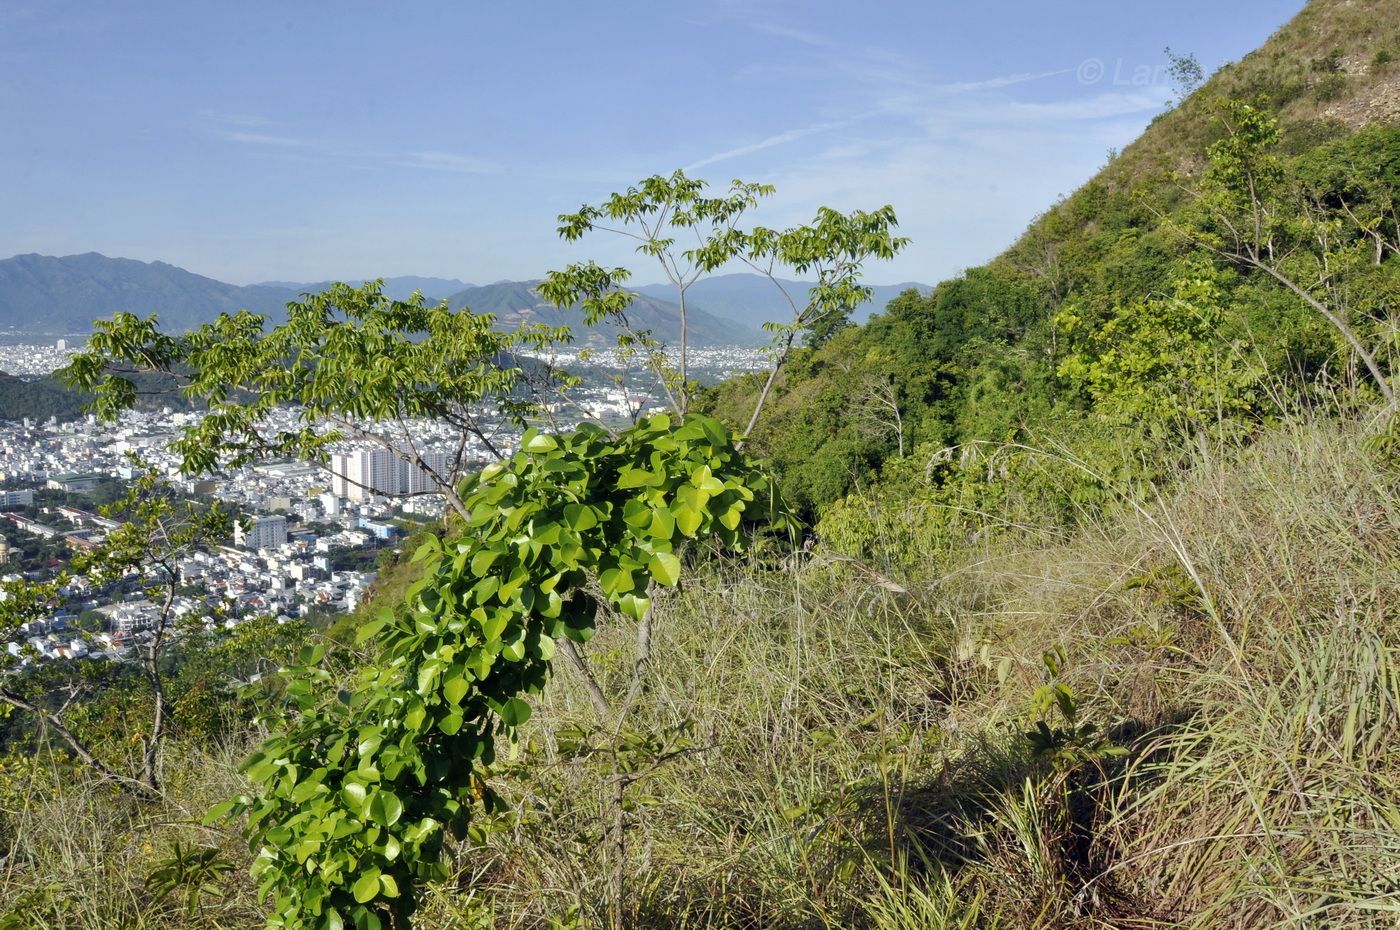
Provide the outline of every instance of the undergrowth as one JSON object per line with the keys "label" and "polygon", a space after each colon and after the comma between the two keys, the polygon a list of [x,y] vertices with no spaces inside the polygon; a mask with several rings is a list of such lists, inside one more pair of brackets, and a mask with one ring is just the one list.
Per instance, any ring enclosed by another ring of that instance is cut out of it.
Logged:
{"label": "undergrowth", "polygon": [[[574,672],[560,667],[519,743],[498,762],[494,781],[513,811],[485,849],[461,849],[457,879],[434,887],[416,919],[419,927],[602,927],[607,919],[604,858],[614,836],[602,813],[620,774],[626,777],[627,892],[634,928],[1321,928],[1394,927],[1400,915],[1400,677],[1395,606],[1400,598],[1400,475],[1363,424],[1301,419],[1275,426],[1240,451],[1207,450],[1165,491],[1128,491],[1111,515],[1061,534],[971,536],[954,565],[936,561],[898,577],[815,553],[708,564],[658,608],[651,674],[623,735],[597,719]],[[251,732],[217,752],[173,744],[164,761],[167,791],[159,806],[140,806],[92,782],[57,756],[6,760],[0,774],[0,927],[256,927],[264,919],[246,874],[249,854],[231,830],[198,825],[204,808],[241,788],[235,762]],[[631,675],[631,622],[610,619],[587,648],[607,690]]]}

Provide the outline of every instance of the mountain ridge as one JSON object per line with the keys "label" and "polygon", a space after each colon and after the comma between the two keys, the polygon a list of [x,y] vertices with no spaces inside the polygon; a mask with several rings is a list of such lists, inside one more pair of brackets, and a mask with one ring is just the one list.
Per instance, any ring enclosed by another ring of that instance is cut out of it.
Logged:
{"label": "mountain ridge", "polygon": [[[578,309],[559,309],[540,298],[535,289],[540,280],[499,283],[466,289],[446,298],[453,309],[468,307],[476,313],[492,313],[509,328],[522,323],[537,323],[552,327],[569,326],[578,344],[611,345],[615,339],[608,325],[586,326]],[[691,345],[757,345],[767,340],[758,328],[738,320],[722,318],[700,307],[687,307],[687,329]],[[675,303],[639,292],[628,311],[630,321],[638,330],[648,330],[661,341],[674,344],[679,338],[679,309]]]}
{"label": "mountain ridge", "polygon": [[[396,300],[407,300],[415,290],[421,292],[426,299],[434,301],[445,298],[459,291],[478,286],[456,278],[445,278],[429,276],[405,275],[383,278],[383,293]],[[298,294],[321,292],[336,282],[332,279],[313,282],[281,281],[264,281],[250,286],[271,287],[290,290]],[[355,278],[345,282],[357,287],[376,279],[370,278]]]}
{"label": "mountain ridge", "polygon": [[165,327],[188,330],[222,313],[246,309],[279,317],[286,303],[298,296],[293,291],[254,285],[241,287],[204,276],[165,262],[109,257],[95,251],[59,257],[26,252],[0,261],[0,329],[37,333],[90,332],[92,321],[123,310],[142,315],[157,313]]}
{"label": "mountain ridge", "polygon": [[[91,322],[124,310],[141,315],[156,313],[166,328],[190,330],[222,313],[247,309],[280,320],[286,304],[327,288],[332,282],[266,281],[248,285],[226,283],[161,260],[145,261],[90,252],[62,256],[22,253],[0,261],[0,331],[36,334],[79,333],[91,331]],[[766,341],[760,325],[767,320],[784,321],[792,316],[791,306],[769,279],[746,272],[704,278],[689,289],[688,330],[695,345],[760,344]],[[580,342],[611,342],[602,329],[583,325],[577,311],[551,307],[533,291],[539,279],[475,285],[453,278],[410,275],[384,278],[384,294],[403,301],[417,289],[428,301],[448,300],[451,306],[495,313],[504,326],[529,320],[552,326],[570,325]],[[634,324],[671,343],[679,339],[678,310],[670,284],[652,283],[630,289],[638,295],[631,312]],[[932,288],[917,281],[886,285],[872,285],[872,299],[855,310],[854,318],[859,323],[882,311],[889,301],[910,288],[926,295]],[[813,282],[777,279],[788,296],[799,303]],[[348,283],[358,285],[372,279],[356,279]]]}
{"label": "mountain ridge", "polygon": [[[688,289],[688,302],[692,297],[694,305],[711,314],[755,327],[769,321],[786,322],[794,315],[788,297],[800,308],[807,292],[816,282],[777,278],[782,292],[766,277],[751,273],[735,273],[702,278]],[[931,285],[911,281],[886,285],[870,285],[873,297],[853,310],[852,319],[859,323],[882,311],[889,302],[903,292],[912,289],[926,295],[933,289]],[[665,299],[675,293],[674,287],[667,283],[653,283],[631,289],[645,295]]]}

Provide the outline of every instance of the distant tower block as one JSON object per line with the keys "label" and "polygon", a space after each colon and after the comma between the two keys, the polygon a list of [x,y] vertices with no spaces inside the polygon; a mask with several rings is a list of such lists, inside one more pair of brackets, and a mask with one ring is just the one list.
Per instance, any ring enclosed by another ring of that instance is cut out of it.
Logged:
{"label": "distant tower block", "polygon": [[[403,461],[390,451],[381,449],[375,450],[361,449],[346,453],[336,453],[331,456],[332,490],[337,497],[353,500],[365,500],[375,496],[392,497],[430,493],[436,490],[437,485],[426,471]],[[424,452],[421,457],[425,465],[440,475],[448,473],[449,455],[441,452]]]}

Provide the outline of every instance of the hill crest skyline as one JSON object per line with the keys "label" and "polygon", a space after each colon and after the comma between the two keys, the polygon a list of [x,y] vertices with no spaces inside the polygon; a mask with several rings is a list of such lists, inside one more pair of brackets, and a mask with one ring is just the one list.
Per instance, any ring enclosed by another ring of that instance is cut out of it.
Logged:
{"label": "hill crest skyline", "polygon": [[[92,321],[122,310],[158,314],[165,324],[188,330],[222,313],[245,309],[278,317],[287,303],[328,286],[331,281],[303,282],[277,280],[239,286],[158,259],[148,260],[108,256],[95,250],[63,256],[25,252],[0,261],[0,331],[45,333],[90,331]],[[722,322],[736,328],[730,341],[739,344],[761,342],[760,323],[770,319],[785,319],[791,310],[771,282],[756,274],[734,273],[704,278],[692,288],[691,318],[704,341],[725,341],[720,335]],[[386,295],[404,300],[417,288],[431,301],[449,299],[455,308],[469,305],[472,294],[485,305],[471,307],[478,312],[494,312],[505,321],[516,311],[546,312],[557,326],[569,321],[567,316],[556,316],[535,297],[524,296],[540,279],[498,280],[488,285],[472,285],[458,278],[408,275],[382,278]],[[628,288],[638,294],[637,308],[659,326],[665,313],[676,313],[669,284],[643,284]],[[865,320],[901,291],[911,287],[927,292],[929,285],[916,282],[871,284],[874,298],[855,313],[856,321]],[[783,278],[781,282],[795,300],[811,282]],[[346,281],[357,285],[371,279],[356,277]],[[507,294],[510,306],[500,303]]]}

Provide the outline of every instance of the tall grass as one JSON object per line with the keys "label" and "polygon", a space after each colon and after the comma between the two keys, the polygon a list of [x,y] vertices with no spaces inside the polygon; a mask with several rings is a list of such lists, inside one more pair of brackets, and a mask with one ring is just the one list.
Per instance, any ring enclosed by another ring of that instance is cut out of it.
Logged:
{"label": "tall grass", "polygon": [[[1400,632],[1400,477],[1354,424],[1298,418],[1237,451],[1209,450],[1169,491],[1127,490],[1117,515],[1065,533],[980,537],[958,565],[895,580],[831,561],[714,563],[658,607],[651,674],[621,734],[596,716],[571,671],[559,669],[522,740],[494,777],[516,812],[484,848],[460,850],[460,879],[431,889],[417,921],[420,927],[606,927],[609,861],[616,840],[608,804],[618,775],[626,775],[626,889],[631,926],[715,928],[1380,928],[1400,923]],[[141,927],[254,926],[259,922],[247,879],[237,872],[201,915],[153,895],[144,877],[177,837],[214,846],[245,866],[236,837],[192,826],[201,806],[238,789],[231,756],[183,753],[165,808],[138,809],[42,764],[27,790],[10,783],[0,819],[8,849],[0,905],[13,926]],[[1052,681],[1073,690],[1076,715],[1126,754],[1101,752],[1085,737],[1057,756],[1037,755],[1025,733],[1033,726],[1032,694]],[[605,690],[624,694],[633,661],[631,629],[610,621],[587,648]],[[54,901],[30,924],[18,923],[21,902]],[[611,753],[631,735],[634,751]]]}

